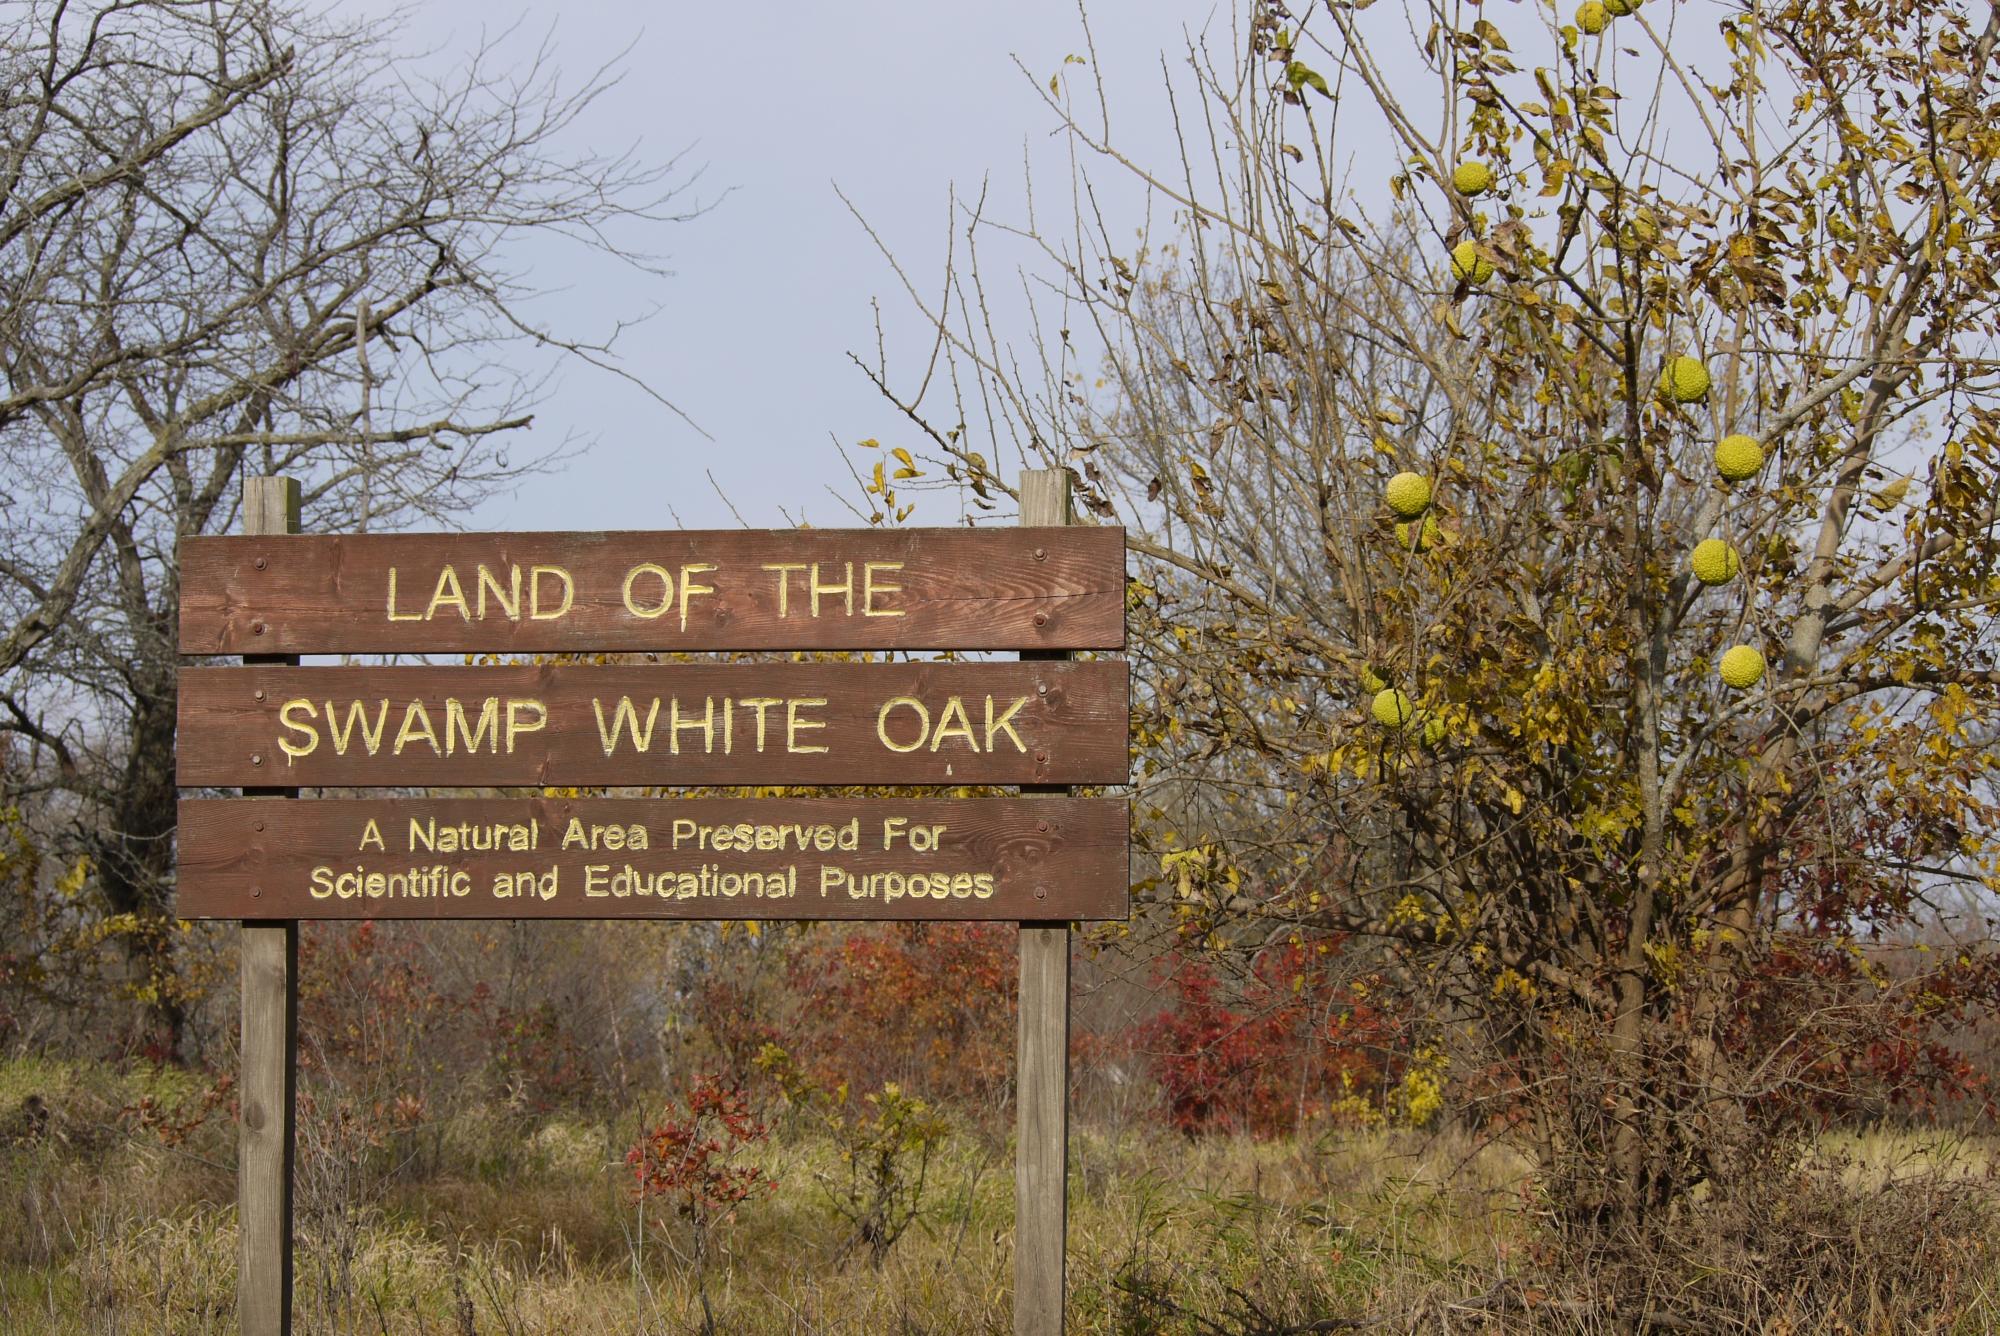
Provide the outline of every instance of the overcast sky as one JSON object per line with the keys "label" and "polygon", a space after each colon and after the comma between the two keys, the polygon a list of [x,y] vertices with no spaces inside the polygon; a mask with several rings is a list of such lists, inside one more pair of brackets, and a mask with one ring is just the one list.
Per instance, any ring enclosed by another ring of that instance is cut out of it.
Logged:
{"label": "overcast sky", "polygon": [[[685,198],[718,201],[704,216],[663,229],[652,243],[666,252],[676,274],[652,292],[664,309],[623,343],[627,365],[680,407],[712,440],[617,379],[573,366],[539,410],[536,436],[546,441],[572,430],[597,442],[562,472],[493,502],[470,522],[484,528],[708,527],[737,523],[706,477],[709,472],[750,525],[852,523],[828,487],[853,495],[838,450],[866,436],[907,445],[897,417],[846,357],[875,347],[872,299],[880,298],[891,366],[919,374],[928,345],[921,320],[881,255],[835,193],[837,184],[922,284],[937,281],[945,254],[948,190],[974,190],[989,175],[997,208],[1019,217],[1024,158],[1035,163],[1051,198],[1063,184],[1063,146],[1034,90],[1085,44],[1075,5],[1067,0],[966,3],[896,0],[841,4],[635,4],[627,0],[539,0],[513,7],[470,0],[426,0],[407,11],[411,41],[448,59],[519,18],[513,46],[525,55],[549,33],[564,67],[579,76],[629,44],[624,83],[591,111],[586,124],[606,147],[634,141],[654,159],[683,150],[703,174]],[[1159,61],[1211,22],[1226,34],[1228,7],[1174,0],[1099,0],[1090,14],[1122,141],[1153,161],[1168,152]],[[567,292],[543,309],[580,333],[646,304],[648,289],[615,272],[538,264],[535,281]],[[1137,211],[1137,195],[1113,192],[1114,203]]]}
{"label": "overcast sky", "polygon": [[[1032,170],[1041,220],[1068,216],[1067,145],[1038,93],[1059,70],[1084,102],[1102,78],[1119,148],[1171,176],[1176,157],[1162,63],[1185,84],[1188,42],[1204,42],[1225,68],[1237,41],[1234,0],[1088,0],[1095,63],[1065,65],[1065,56],[1089,50],[1075,0],[853,0],[846,3],[646,3],[628,0],[412,0],[403,11],[411,44],[449,62],[502,30],[523,63],[546,37],[575,80],[624,50],[622,83],[588,112],[586,148],[623,149],[701,169],[683,201],[712,201],[709,211],[646,238],[673,266],[672,279],[635,283],[629,272],[525,256],[537,286],[560,291],[539,309],[554,327],[583,336],[656,303],[660,314],[624,338],[625,365],[675,404],[700,430],[616,378],[579,365],[568,368],[539,410],[534,439],[545,446],[572,434],[595,443],[562,471],[495,500],[469,520],[480,528],[724,527],[738,523],[717,487],[749,525],[855,522],[829,489],[854,497],[843,460],[862,437],[915,447],[913,431],[847,360],[850,351],[873,357],[878,302],[891,378],[920,379],[930,346],[927,328],[885,259],[835,191],[846,194],[919,287],[933,292],[943,272],[952,188],[975,195],[985,182],[992,214],[1013,222],[1024,216],[1024,167]],[[1420,37],[1403,5],[1378,4],[1358,19],[1415,119],[1435,131],[1443,102],[1413,53]],[[1387,136],[1362,129],[1366,97],[1349,97],[1334,170],[1352,183],[1364,211],[1385,207],[1393,160]],[[1129,177],[1098,163],[1092,185],[1114,236],[1135,236],[1146,202]],[[1720,7],[1693,4],[1657,12],[1683,55],[1723,58],[1711,29]],[[986,254],[1001,339],[1020,345],[1027,333],[1013,258]],[[1526,9],[1508,6],[1518,62],[1551,63],[1555,36]],[[347,12],[388,9],[402,0],[331,0]],[[954,522],[935,493],[915,522]],[[1606,40],[1605,77],[1626,75],[1623,56]]]}

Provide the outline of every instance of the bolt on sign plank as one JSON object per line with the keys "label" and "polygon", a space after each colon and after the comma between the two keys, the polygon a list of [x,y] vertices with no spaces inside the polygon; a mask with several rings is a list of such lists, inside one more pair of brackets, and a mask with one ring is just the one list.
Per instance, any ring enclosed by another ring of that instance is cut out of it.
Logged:
{"label": "bolt on sign plank", "polygon": [[1112,799],[510,799],[356,800],[274,803],[252,799],[192,799],[180,803],[180,915],[190,918],[668,918],[1021,920],[1117,918],[1126,914],[1128,804]]}
{"label": "bolt on sign plank", "polygon": [[1036,650],[1115,649],[1124,646],[1123,530],[1114,528],[1067,527],[1000,530],[935,529],[459,534],[208,536],[183,540],[180,651],[190,655],[269,655],[363,652],[572,652],[889,649]]}
{"label": "bolt on sign plank", "polygon": [[621,665],[551,664],[498,667],[209,667],[182,670],[178,706],[178,780],[184,786],[701,786],[747,784],[1122,784],[1128,777],[1129,674],[1123,661],[1022,662],[789,663]]}

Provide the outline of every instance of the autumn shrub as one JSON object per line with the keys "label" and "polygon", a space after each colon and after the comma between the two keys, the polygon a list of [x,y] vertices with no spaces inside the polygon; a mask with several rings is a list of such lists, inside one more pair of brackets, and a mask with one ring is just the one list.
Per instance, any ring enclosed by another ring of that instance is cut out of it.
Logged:
{"label": "autumn shrub", "polygon": [[480,992],[480,1001],[487,1003],[490,1068],[513,1104],[541,1114],[586,1103],[596,1091],[584,1044],[558,1005],[544,999],[517,1007],[492,1001],[490,992]]}
{"label": "autumn shrub", "polygon": [[749,1083],[760,1079],[758,1057],[769,1045],[781,1045],[818,1085],[870,1092],[891,1084],[974,1117],[1003,1113],[1011,1098],[1017,959],[1013,925],[909,922],[859,925],[820,924],[804,929],[712,938],[675,984],[694,1044],[680,1059],[693,1066],[715,1066]]}
{"label": "autumn shrub", "polygon": [[1011,1088],[1017,979],[1016,929],[1010,924],[911,922],[818,935],[793,957],[789,981],[800,1024],[790,1027],[796,1051],[820,1073],[859,1089],[876,1089],[892,1082],[936,1099],[994,1111],[1004,1106]]}
{"label": "autumn shrub", "polygon": [[775,1190],[775,1182],[762,1167],[742,1161],[747,1149],[764,1139],[768,1127],[752,1114],[745,1091],[713,1073],[696,1074],[675,1108],[671,1106],[657,1123],[644,1132],[625,1157],[633,1175],[634,1199],[659,1203],[691,1228],[697,1254],[704,1251],[709,1234],[752,1198]]}
{"label": "autumn shrub", "polygon": [[1408,1044],[1402,1024],[1375,1003],[1368,982],[1335,977],[1326,964],[1337,951],[1336,941],[1286,945],[1259,955],[1244,978],[1231,981],[1213,959],[1176,953],[1163,959],[1157,972],[1166,1001],[1159,1012],[1137,1025],[1138,1042],[1163,1093],[1165,1120],[1182,1133],[1247,1133],[1261,1137],[1284,1135],[1325,1118],[1357,1125],[1379,1121],[1389,1106],[1389,1093],[1402,1076]]}
{"label": "autumn shrub", "polygon": [[1967,1176],[1933,1162],[1873,1181],[1860,1181],[1837,1159],[1821,1158],[1802,1169],[1775,1166],[1750,1189],[1729,1184],[1679,1210],[1672,1226],[1649,1230],[1628,1248],[1607,1248],[1593,1230],[1571,1235],[1554,1215],[1521,1253],[1525,1264],[1514,1276],[1497,1278],[1494,1295],[1511,1293],[1513,1303],[1494,1305],[1492,1330],[1570,1332],[1625,1330],[1691,1331],[1931,1332],[1991,1330],[1979,1322],[1999,1259],[1993,1243],[1997,1215],[1991,1175]]}
{"label": "autumn shrub", "polygon": [[852,1229],[838,1255],[863,1246],[877,1268],[922,1212],[930,1164],[947,1136],[949,1125],[930,1104],[890,1082],[856,1098],[847,1082],[826,1086],[779,1045],[769,1045],[759,1056],[757,1066],[776,1084],[785,1103],[807,1127],[826,1136],[835,1147],[841,1168],[837,1173],[819,1176],[828,1204]]}
{"label": "autumn shrub", "polygon": [[509,1107],[539,1113],[588,1105],[598,1092],[587,1041],[561,1007],[548,1000],[505,1001],[484,978],[453,987],[423,938],[390,924],[307,924],[300,938],[301,1069],[306,1078],[338,1091],[340,1097],[383,1125],[428,1123],[468,1104],[482,1104],[496,1094]]}

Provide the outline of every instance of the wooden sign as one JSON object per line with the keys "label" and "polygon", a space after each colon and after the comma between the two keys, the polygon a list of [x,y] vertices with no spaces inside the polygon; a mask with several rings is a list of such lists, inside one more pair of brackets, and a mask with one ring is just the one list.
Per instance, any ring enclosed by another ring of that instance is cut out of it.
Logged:
{"label": "wooden sign", "polygon": [[1126,912],[1128,809],[1123,800],[1062,798],[930,800],[842,799],[531,799],[328,800],[284,803],[229,799],[185,800],[180,804],[180,916],[191,918],[536,918],[1081,920],[1123,917]]}
{"label": "wooden sign", "polygon": [[1115,649],[1124,645],[1124,537],[1120,528],[817,530],[195,537],[182,541],[180,651],[192,655],[404,652],[707,651],[777,649]]}
{"label": "wooden sign", "polygon": [[[179,674],[176,749],[180,785],[243,788],[245,797],[182,800],[177,830],[178,914],[241,921],[242,1026],[238,1172],[238,1326],[248,1336],[290,1332],[299,919],[504,918],[1001,920],[1019,922],[1015,1332],[1060,1335],[1065,1311],[1070,922],[1128,914],[1129,806],[1073,796],[1063,786],[1126,782],[1129,679],[1123,662],[1073,662],[1068,652],[1124,646],[1123,530],[1073,527],[1067,468],[1021,474],[1021,529],[302,536],[296,479],[246,479],[240,537],[190,537],[179,546],[181,653],[244,658],[244,667],[190,667]],[[300,788],[649,788],[752,786],[1025,786],[1022,799],[501,797],[297,798]],[[670,663],[299,667],[300,654],[669,655]],[[704,651],[1022,650],[1018,662],[685,662]]]}
{"label": "wooden sign", "polygon": [[1125,783],[1127,776],[1128,676],[1123,662],[769,663],[734,664],[544,665],[501,667],[215,667],[184,670],[179,683],[178,782],[191,786],[631,786]]}

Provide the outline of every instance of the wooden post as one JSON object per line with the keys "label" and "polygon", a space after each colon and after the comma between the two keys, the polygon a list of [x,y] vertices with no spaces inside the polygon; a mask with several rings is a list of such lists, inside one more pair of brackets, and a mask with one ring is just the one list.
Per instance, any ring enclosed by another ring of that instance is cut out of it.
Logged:
{"label": "wooden post", "polygon": [[[1059,1336],[1064,1331],[1065,1301],[1070,935],[1068,922],[1022,922],[1019,932],[1020,974],[1018,1000],[1016,1198],[1014,1326],[1016,1336]],[[1065,526],[1071,522],[1070,478],[1066,468],[1024,470],[1020,488],[1022,526]],[[1067,794],[1071,790],[1060,786],[1023,786],[1023,793]],[[1022,658],[1067,658],[1065,653],[1022,653]]]}
{"label": "wooden post", "polygon": [[[241,1063],[238,1181],[239,1264],[238,1309],[242,1336],[288,1336],[292,1329],[293,1187],[296,1100],[297,922],[244,920],[241,927]],[[295,479],[271,477],[246,480],[243,508],[243,531],[260,536],[296,534],[300,527],[300,488]],[[245,788],[245,796],[297,797],[296,788]],[[244,663],[297,664],[297,656],[245,656]]]}

